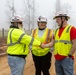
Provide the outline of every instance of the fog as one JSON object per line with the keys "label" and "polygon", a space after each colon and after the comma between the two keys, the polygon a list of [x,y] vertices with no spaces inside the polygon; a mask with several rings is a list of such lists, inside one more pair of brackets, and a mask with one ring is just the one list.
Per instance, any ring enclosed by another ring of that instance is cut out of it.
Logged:
{"label": "fog", "polygon": [[[35,4],[36,8],[35,6],[36,12],[35,14],[37,17],[41,15],[44,16],[46,16],[48,20],[47,27],[52,28],[53,28],[53,25],[55,21],[52,19],[54,17],[55,13],[56,6],[55,8],[56,4],[56,0],[35,0]],[[76,20],[75,22],[76,18],[76,3],[75,5],[76,1],[76,0],[61,0],[62,11],[63,10],[67,10],[67,7],[66,9],[65,5],[68,6],[69,4],[70,8],[68,8],[69,10],[68,9],[68,14],[71,18],[68,22],[72,25],[76,27]],[[7,6],[7,0],[0,0],[0,29],[5,28],[5,29],[9,29],[10,24],[9,23],[8,17],[6,13],[7,10],[9,10]],[[16,13],[16,14],[24,16],[23,11],[22,11],[24,7],[23,0],[14,0],[15,2],[15,8],[17,12]],[[35,27],[37,26],[36,24]]]}

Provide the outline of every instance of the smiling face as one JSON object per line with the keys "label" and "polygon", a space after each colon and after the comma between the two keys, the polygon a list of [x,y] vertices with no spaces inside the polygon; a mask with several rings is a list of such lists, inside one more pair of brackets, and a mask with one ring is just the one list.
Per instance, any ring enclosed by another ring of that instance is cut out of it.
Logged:
{"label": "smiling face", "polygon": [[46,28],[46,24],[48,23],[44,22],[38,22],[38,25],[40,29],[42,29]]}

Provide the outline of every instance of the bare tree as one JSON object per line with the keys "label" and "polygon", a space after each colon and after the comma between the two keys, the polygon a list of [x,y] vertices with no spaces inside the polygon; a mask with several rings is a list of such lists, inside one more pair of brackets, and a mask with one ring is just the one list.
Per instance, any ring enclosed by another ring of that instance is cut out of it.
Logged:
{"label": "bare tree", "polygon": [[56,13],[55,14],[59,11],[61,10],[61,0],[57,0],[56,3]]}
{"label": "bare tree", "polygon": [[8,18],[9,21],[13,15],[14,16],[16,12],[14,5],[14,0],[7,0],[6,8],[7,6],[6,14]]}
{"label": "bare tree", "polygon": [[71,9],[71,5],[67,3],[66,3],[62,5],[62,10],[63,10],[68,14],[69,14]]}
{"label": "bare tree", "polygon": [[[57,12],[61,10],[61,0],[56,0],[56,7],[54,15],[55,16]],[[56,29],[58,27],[54,21],[54,23],[53,27],[54,25],[53,29]]]}
{"label": "bare tree", "polygon": [[25,7],[23,11],[24,13],[22,14],[25,14],[25,24],[29,25],[28,26],[28,30],[33,29],[34,29],[34,23],[35,11],[35,0],[23,0],[24,4],[24,8]]}
{"label": "bare tree", "polygon": [[[70,13],[71,5],[67,3],[63,4],[62,3],[63,0],[57,0],[56,3],[56,7],[55,14],[59,11],[65,11],[68,15]],[[54,21],[54,27],[52,28],[56,29],[58,27]]]}
{"label": "bare tree", "polygon": [[34,25],[35,15],[35,0],[33,0],[33,18],[32,29],[34,29]]}

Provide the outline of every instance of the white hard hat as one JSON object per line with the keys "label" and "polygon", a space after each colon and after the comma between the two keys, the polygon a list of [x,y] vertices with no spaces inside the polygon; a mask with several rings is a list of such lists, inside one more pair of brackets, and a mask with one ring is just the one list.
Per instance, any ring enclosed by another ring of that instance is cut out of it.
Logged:
{"label": "white hard hat", "polygon": [[23,20],[23,18],[21,16],[17,15],[15,16],[13,16],[11,20],[11,22],[22,22]]}
{"label": "white hard hat", "polygon": [[63,11],[61,11],[57,12],[57,13],[53,19],[57,19],[55,18],[63,16],[61,17],[67,17],[67,19],[71,19],[70,18],[67,14],[67,13]]}
{"label": "white hard hat", "polygon": [[47,22],[47,18],[46,18],[43,16],[39,16],[38,20],[36,21],[39,22]]}

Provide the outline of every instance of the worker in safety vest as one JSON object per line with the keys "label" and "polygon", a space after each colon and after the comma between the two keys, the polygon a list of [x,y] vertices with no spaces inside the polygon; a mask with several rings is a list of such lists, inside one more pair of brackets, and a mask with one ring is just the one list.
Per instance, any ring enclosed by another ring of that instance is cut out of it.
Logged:
{"label": "worker in safety vest", "polygon": [[[55,35],[54,39],[55,39],[54,47],[55,51],[54,49],[54,55],[56,60],[55,63],[56,75],[74,75],[74,66],[73,68],[74,64],[74,55],[76,48],[76,31],[75,27],[70,25],[70,24],[67,23],[68,19],[70,19],[70,17],[63,11],[59,11],[53,19],[55,19],[59,27],[59,29],[58,27],[55,31]],[[49,47],[53,45],[50,43],[46,46]]]}
{"label": "worker in safety vest", "polygon": [[[50,48],[45,48],[43,49],[37,46],[32,46],[32,54],[35,67],[35,71],[36,69],[35,74],[36,75],[41,75],[41,71],[43,74],[44,75],[50,75],[49,70],[51,65],[51,61],[52,53],[50,52]],[[47,28],[46,24],[47,26],[47,18],[46,18],[43,16],[39,16],[37,23],[38,23],[38,28],[34,29],[32,32],[32,37],[35,38],[45,44],[46,44],[52,41],[52,30],[48,28]]]}
{"label": "worker in safety vest", "polygon": [[41,46],[40,47],[44,44],[41,44],[41,42],[37,40],[32,38],[32,37],[27,35],[23,30],[23,22],[22,24],[23,20],[21,16],[17,16],[17,15],[13,17],[12,17],[11,21],[11,25],[8,33],[7,42],[8,48],[7,49],[8,59],[8,63],[10,67],[11,71],[11,75],[23,75],[23,70],[26,62],[25,57],[28,55],[29,51],[29,46],[33,45],[37,46]]}

